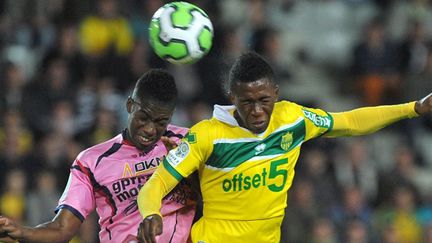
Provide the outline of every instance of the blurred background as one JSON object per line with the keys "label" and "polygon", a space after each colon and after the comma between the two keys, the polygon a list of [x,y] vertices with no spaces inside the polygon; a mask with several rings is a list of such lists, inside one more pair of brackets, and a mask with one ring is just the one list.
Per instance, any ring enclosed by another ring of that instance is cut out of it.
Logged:
{"label": "blurred background", "polygon": [[[56,205],[66,183],[70,165],[80,150],[115,136],[125,127],[127,116],[125,104],[136,80],[149,68],[166,68],[175,75],[180,93],[180,101],[173,120],[174,124],[188,126],[211,116],[213,103],[227,104],[222,87],[229,68],[235,58],[245,50],[254,50],[266,57],[275,70],[283,98],[311,107],[317,107],[330,111],[343,111],[366,105],[392,104],[416,100],[432,92],[432,3],[428,0],[249,0],[190,1],[207,11],[215,28],[214,45],[207,56],[194,65],[172,66],[156,57],[149,46],[147,29],[152,14],[167,1],[153,0],[0,0],[0,212],[24,224],[33,226],[53,218]],[[319,139],[305,144],[296,168],[297,175],[289,192],[288,206],[282,230],[282,243],[384,242],[401,243],[432,242],[432,116],[400,122],[376,134],[357,138]],[[97,216],[93,215],[86,222],[73,242],[97,242]]]}

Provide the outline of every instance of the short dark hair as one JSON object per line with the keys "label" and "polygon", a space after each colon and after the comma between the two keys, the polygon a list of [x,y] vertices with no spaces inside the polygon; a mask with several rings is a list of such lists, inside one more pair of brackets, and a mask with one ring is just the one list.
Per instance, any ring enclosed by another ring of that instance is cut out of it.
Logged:
{"label": "short dark hair", "polygon": [[233,88],[235,83],[239,82],[246,83],[253,82],[263,78],[267,78],[270,82],[274,83],[274,72],[269,64],[262,56],[255,52],[250,51],[243,54],[237,58],[230,70],[226,90],[227,88],[228,94]]}
{"label": "short dark hair", "polygon": [[162,69],[151,69],[142,75],[138,80],[135,86],[133,93],[133,98],[140,100],[147,99],[151,99],[163,103],[169,104],[173,104],[177,101],[178,93],[174,77],[166,71]]}

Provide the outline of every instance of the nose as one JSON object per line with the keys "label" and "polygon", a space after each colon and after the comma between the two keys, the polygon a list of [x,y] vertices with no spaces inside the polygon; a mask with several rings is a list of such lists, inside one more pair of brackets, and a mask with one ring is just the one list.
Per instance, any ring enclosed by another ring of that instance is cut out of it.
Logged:
{"label": "nose", "polygon": [[264,111],[261,105],[262,104],[256,103],[255,103],[252,110],[251,114],[254,116],[260,116],[262,115]]}
{"label": "nose", "polygon": [[147,137],[151,137],[155,135],[156,133],[156,128],[154,123],[152,122],[148,122],[144,125],[143,130],[144,132]]}

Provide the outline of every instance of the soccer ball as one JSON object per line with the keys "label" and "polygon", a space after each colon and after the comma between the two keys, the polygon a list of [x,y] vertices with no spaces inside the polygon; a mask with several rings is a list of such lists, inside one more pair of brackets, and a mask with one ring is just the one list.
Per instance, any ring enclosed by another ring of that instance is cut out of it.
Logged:
{"label": "soccer ball", "polygon": [[149,29],[149,33],[150,43],[155,53],[163,59],[175,64],[189,64],[197,61],[209,52],[212,45],[213,33],[213,26],[208,16],[203,10],[192,4],[185,2],[171,2],[163,6],[156,11],[152,18]]}

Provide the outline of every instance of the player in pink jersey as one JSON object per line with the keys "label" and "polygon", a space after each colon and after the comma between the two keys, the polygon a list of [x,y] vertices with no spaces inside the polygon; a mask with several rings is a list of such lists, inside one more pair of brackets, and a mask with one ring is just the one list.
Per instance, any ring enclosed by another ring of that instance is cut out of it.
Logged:
{"label": "player in pink jersey", "polygon": [[[187,129],[169,125],[170,120],[174,110],[177,97],[177,92],[173,76],[162,70],[151,70],[145,74],[138,80],[132,95],[128,98],[126,106],[129,114],[128,126],[122,133],[109,140],[82,151],[72,165],[69,179],[56,211],[56,215],[52,221],[33,227],[24,227],[8,218],[0,216],[0,241],[9,242],[21,241],[42,242],[62,242],[70,240],[77,232],[85,219],[94,209],[98,213],[100,228],[99,236],[101,242],[111,242],[126,243],[137,242],[137,230],[142,218],[138,210],[137,203],[138,191],[152,174],[167,153],[167,147],[172,147],[185,135]],[[176,190],[164,199],[162,211],[164,228],[163,234],[159,238],[159,242],[172,242],[179,243],[188,241],[191,226],[195,213],[195,195],[189,181],[184,181]]]}

